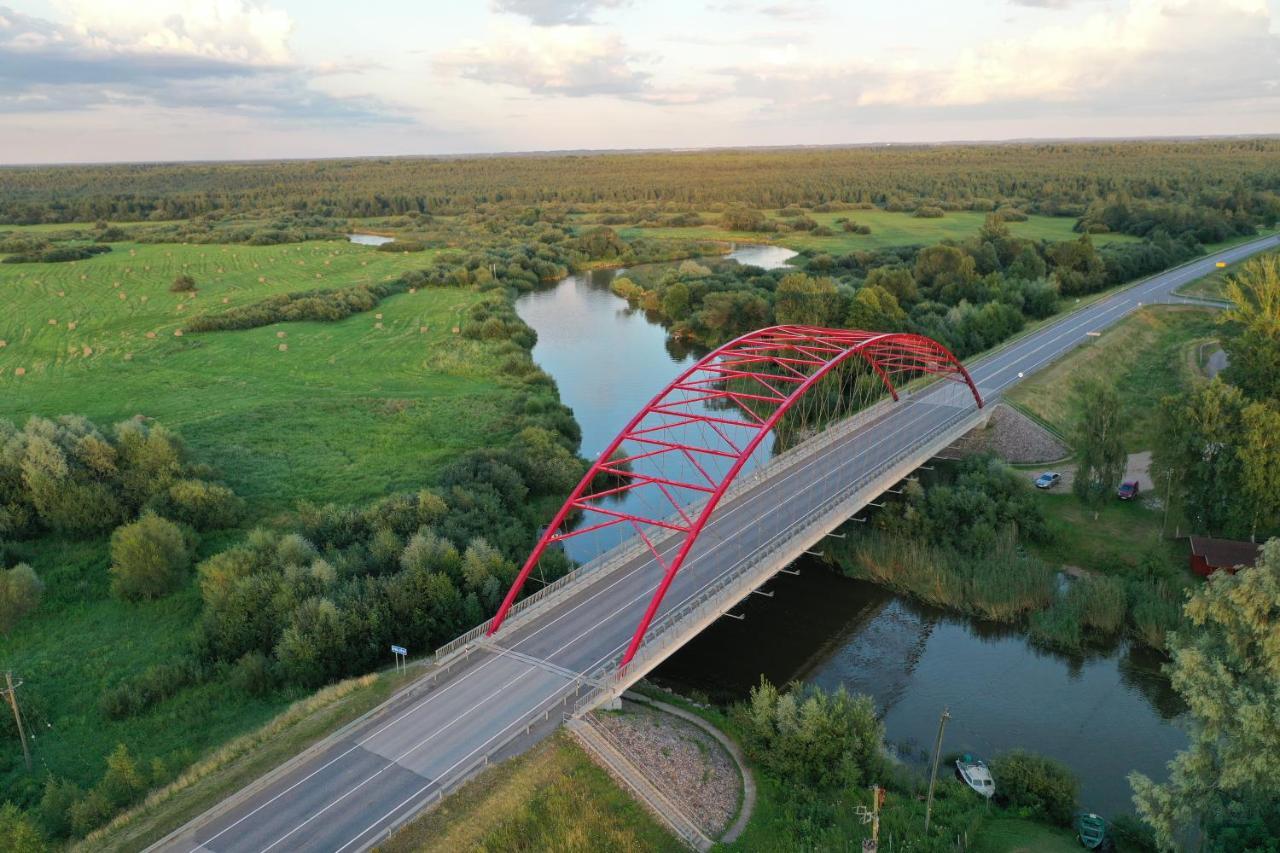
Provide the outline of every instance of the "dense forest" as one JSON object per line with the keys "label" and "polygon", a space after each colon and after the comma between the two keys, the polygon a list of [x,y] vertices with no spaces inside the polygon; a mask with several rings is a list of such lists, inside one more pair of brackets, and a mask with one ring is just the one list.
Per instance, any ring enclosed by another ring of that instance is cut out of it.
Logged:
{"label": "dense forest", "polygon": [[889,209],[989,209],[1005,204],[1044,214],[1082,216],[1093,203],[1118,195],[1146,201],[1238,212],[1280,211],[1280,139],[1164,141],[882,147],[447,158],[408,158],[232,163],[143,164],[8,168],[0,171],[0,223],[83,222],[101,218],[132,221],[185,219],[213,212],[281,210],[347,217],[405,214],[462,214],[487,205],[589,206],[609,209],[654,206],[696,211],[737,204],[766,209],[790,204],[865,203]]}

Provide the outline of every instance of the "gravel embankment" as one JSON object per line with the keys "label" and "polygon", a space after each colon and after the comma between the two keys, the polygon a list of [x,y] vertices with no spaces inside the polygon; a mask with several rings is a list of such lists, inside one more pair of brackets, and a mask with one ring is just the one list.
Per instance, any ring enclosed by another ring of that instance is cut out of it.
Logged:
{"label": "gravel embankment", "polygon": [[959,453],[989,452],[1010,463],[1026,464],[1061,460],[1071,452],[1069,447],[1042,426],[1016,409],[1002,403],[994,407],[987,427],[973,430],[954,446]]}
{"label": "gravel embankment", "polygon": [[741,777],[732,759],[710,735],[688,722],[637,704],[624,701],[622,712],[597,712],[597,719],[626,751],[627,757],[669,797],[682,805],[689,816],[712,838],[717,838],[736,814],[741,792]]}

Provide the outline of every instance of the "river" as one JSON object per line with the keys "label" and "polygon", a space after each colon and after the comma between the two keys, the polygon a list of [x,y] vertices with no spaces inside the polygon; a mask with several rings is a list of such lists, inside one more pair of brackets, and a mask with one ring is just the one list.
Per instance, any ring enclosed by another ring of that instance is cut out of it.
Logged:
{"label": "river", "polygon": [[[1182,712],[1153,654],[1123,644],[1086,658],[1059,655],[1036,648],[1018,631],[922,607],[869,584],[841,577],[814,559],[799,565],[800,576],[780,575],[767,585],[774,598],[754,596],[734,612],[746,619],[722,619],[653,672],[652,679],[683,691],[699,691],[720,702],[744,698],[762,674],[778,685],[795,680],[870,694],[883,715],[887,740],[903,761],[924,766],[944,706],[950,711],[943,752],[969,751],[988,757],[1019,746],[1062,760],[1080,776],[1082,806],[1106,814],[1131,810],[1127,773],[1135,769],[1163,779],[1165,764],[1187,741],[1179,726]],[[610,283],[623,271],[603,270],[573,276],[517,299],[516,310],[538,333],[533,359],[557,381],[562,398],[583,426],[582,454],[596,457],[637,410],[700,354],[669,340],[664,328],[610,292]],[[777,246],[736,246],[728,258],[769,268],[782,266],[794,253]],[[614,545],[622,526],[568,540],[570,555],[581,562]]]}

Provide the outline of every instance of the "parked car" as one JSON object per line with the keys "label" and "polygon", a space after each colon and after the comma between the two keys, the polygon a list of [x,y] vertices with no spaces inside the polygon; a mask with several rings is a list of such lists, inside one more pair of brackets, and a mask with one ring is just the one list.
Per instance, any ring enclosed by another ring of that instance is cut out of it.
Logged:
{"label": "parked car", "polygon": [[1131,500],[1137,496],[1140,490],[1139,481],[1136,480],[1123,482],[1117,490],[1117,495],[1120,500]]}
{"label": "parked car", "polygon": [[1036,487],[1042,489],[1048,489],[1057,485],[1061,479],[1061,474],[1056,472],[1043,472],[1034,482]]}

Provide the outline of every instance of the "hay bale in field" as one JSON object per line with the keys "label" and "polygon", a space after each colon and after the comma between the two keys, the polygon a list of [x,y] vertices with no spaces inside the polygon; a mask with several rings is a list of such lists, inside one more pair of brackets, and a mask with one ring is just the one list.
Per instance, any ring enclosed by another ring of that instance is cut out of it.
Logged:
{"label": "hay bale in field", "polygon": [[148,301],[148,296],[144,295],[140,297],[140,301],[144,303]]}
{"label": "hay bale in field", "polygon": [[283,339],[283,338],[287,337],[287,333],[283,331],[278,331],[276,334],[277,338]]}
{"label": "hay bale in field", "polygon": [[118,298],[122,301],[126,300],[127,298],[127,294],[123,292],[118,293]]}
{"label": "hay bale in field", "polygon": [[57,320],[52,318],[48,320],[48,324],[54,326],[58,325],[57,324]]}
{"label": "hay bale in field", "polygon": [[288,349],[288,345],[284,343],[278,344],[278,350],[281,352],[286,352]]}
{"label": "hay bale in field", "polygon": [[266,282],[266,278],[264,276],[260,276],[258,280],[260,284],[261,283],[265,283]]}
{"label": "hay bale in field", "polygon": [[0,339],[0,348],[4,348],[7,347],[7,341],[2,339]]}
{"label": "hay bale in field", "polygon": [[411,294],[415,294],[417,289],[415,288],[410,288],[408,292]]}
{"label": "hay bale in field", "polygon": [[133,358],[133,354],[131,353],[125,353],[123,357],[124,361],[131,361]]}
{"label": "hay bale in field", "polygon": [[25,368],[21,367],[17,367],[14,371],[15,376],[24,376],[26,372]]}
{"label": "hay bale in field", "polygon": [[92,356],[94,351],[93,351],[92,347],[86,346],[83,349],[83,355],[86,357]]}
{"label": "hay bale in field", "polygon": [[420,326],[419,329],[420,334],[424,334],[428,332],[429,328],[428,326]]}
{"label": "hay bale in field", "polygon": [[383,314],[378,312],[375,316],[375,318],[379,320],[383,319]]}
{"label": "hay bale in field", "polygon": [[379,322],[375,323],[375,329],[379,329],[379,330],[383,329],[383,324],[382,322]]}
{"label": "hay bale in field", "polygon": [[225,297],[223,297],[221,301],[222,301],[222,304],[229,304],[229,298]]}
{"label": "hay bale in field", "polygon": [[177,329],[173,332],[175,337],[179,337],[183,336],[183,332],[181,329]]}
{"label": "hay bale in field", "polygon": [[145,334],[148,339],[155,339],[157,336],[156,332],[150,331]]}
{"label": "hay bale in field", "polygon": [[78,323],[75,321],[70,321],[67,325],[68,330],[76,330]]}
{"label": "hay bale in field", "polygon": [[459,332],[461,331],[459,326],[453,326],[451,332],[456,335],[461,333]]}

